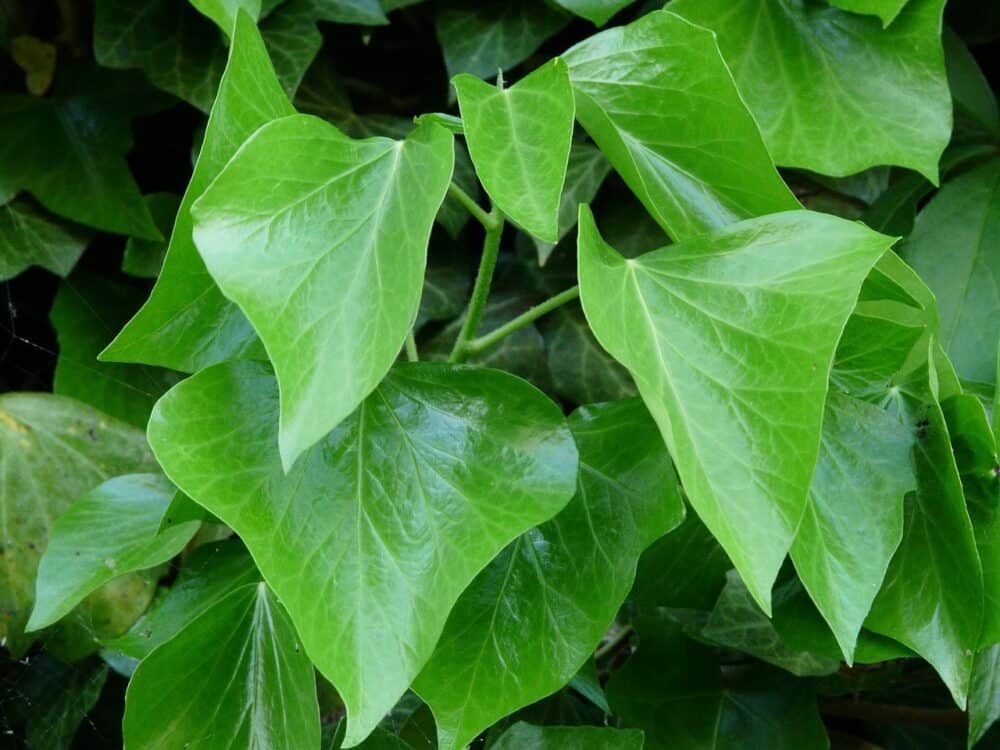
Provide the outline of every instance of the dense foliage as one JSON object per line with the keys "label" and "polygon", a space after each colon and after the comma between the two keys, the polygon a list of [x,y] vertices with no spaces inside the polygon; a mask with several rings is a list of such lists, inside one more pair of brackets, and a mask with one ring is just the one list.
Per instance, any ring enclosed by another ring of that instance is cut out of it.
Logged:
{"label": "dense foliage", "polygon": [[823,0],[403,0],[2,0],[0,14],[0,271],[6,311],[0,394],[0,738],[3,748],[266,749],[786,750],[1000,747],[1000,535],[1000,117],[987,62],[1000,48],[1000,10],[986,0]]}

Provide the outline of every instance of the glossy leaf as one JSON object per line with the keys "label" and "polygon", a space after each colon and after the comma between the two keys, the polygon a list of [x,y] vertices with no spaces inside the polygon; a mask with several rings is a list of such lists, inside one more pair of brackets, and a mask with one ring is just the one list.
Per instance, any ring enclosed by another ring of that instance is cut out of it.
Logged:
{"label": "glossy leaf", "polygon": [[126,273],[144,278],[154,279],[158,276],[162,266],[172,228],[180,205],[180,197],[172,193],[162,192],[145,195],[146,205],[158,229],[165,239],[161,240],[146,240],[131,238],[127,241],[122,262],[122,270]]}
{"label": "glossy leaf", "polygon": [[215,23],[223,33],[228,35],[234,27],[236,20],[237,13],[242,10],[255,20],[259,17],[261,8],[261,0],[189,0],[192,6]]}
{"label": "glossy leaf", "polygon": [[160,365],[188,372],[231,358],[263,353],[250,324],[236,306],[222,295],[206,269],[193,241],[191,207],[195,200],[215,178],[247,137],[265,123],[293,112],[274,75],[260,36],[249,17],[242,15],[235,29],[229,62],[209,122],[195,169],[180,206],[162,271],[148,301],[102,354],[102,359]]}
{"label": "glossy leaf", "polygon": [[602,26],[610,20],[613,16],[626,7],[633,4],[635,0],[554,0],[558,5],[575,14],[589,20],[598,26]]}
{"label": "glossy leaf", "polygon": [[992,385],[995,381],[995,345],[1000,333],[1000,176],[1000,159],[994,159],[946,184],[919,214],[912,234],[903,249],[903,257],[926,282],[936,297],[941,317],[941,341],[961,377]]}
{"label": "glossy leaf", "polygon": [[637,559],[644,547],[680,523],[684,513],[678,486],[657,427],[638,399],[580,409],[568,420],[581,456],[576,496],[558,516],[519,537],[473,581],[453,609],[438,646],[413,687],[434,710],[442,750],[459,750],[496,720],[551,693],[569,681],[593,651],[614,618],[632,584]]}
{"label": "glossy leaf", "polygon": [[458,76],[452,81],[457,93],[466,138],[473,163],[484,188],[496,206],[510,219],[535,236],[552,243],[558,240],[560,204],[570,151],[574,114],[573,95],[565,63],[557,58],[529,75],[510,88],[494,87],[469,74]]}
{"label": "glossy leaf", "polygon": [[890,25],[909,0],[828,0],[831,4],[851,12],[876,16],[880,18],[884,26]]}
{"label": "glossy leaf", "polygon": [[0,281],[5,281],[14,277],[30,266],[40,266],[62,277],[68,275],[83,252],[90,238],[90,234],[86,229],[52,216],[28,197],[17,197],[0,207]]}
{"label": "glossy leaf", "polygon": [[[400,696],[430,656],[452,606],[475,575],[514,537],[558,512],[572,496],[578,455],[558,408],[523,381],[496,371],[423,364],[398,367],[350,418],[304,456],[286,477],[277,448],[278,395],[275,381],[264,365],[244,362],[213,367],[178,385],[160,401],[150,421],[149,438],[165,471],[179,487],[237,531],[248,546],[267,581],[286,604],[311,658],[337,688],[348,708],[347,744],[356,744],[369,733]],[[239,483],[215,481],[220,476],[240,477]]]}
{"label": "glossy leaf", "polygon": [[798,204],[776,172],[752,117],[746,108],[721,57],[713,35],[670,12],[653,12],[627,26],[610,29],[587,39],[565,53],[576,101],[577,118],[660,226],[676,241],[745,218],[797,208]]}
{"label": "glossy leaf", "polygon": [[601,344],[631,372],[648,407],[661,428],[692,505],[732,559],[759,604],[769,613],[769,591],[806,508],[809,485],[817,457],[828,375],[838,339],[857,298],[862,279],[893,241],[858,225],[823,214],[788,212],[745,222],[632,259],[625,259],[602,240],[589,210],[581,209],[579,252],[581,300],[590,325]]}
{"label": "glossy leaf", "polygon": [[[128,686],[123,730],[126,748],[193,750],[223,747],[320,749],[320,726],[313,668],[299,643],[293,623],[272,592],[262,583],[243,587],[228,595],[141,661]],[[193,680],[177,680],[178,675],[197,675]]]}
{"label": "glossy leaf", "polygon": [[776,0],[675,0],[670,7],[674,12],[717,33],[720,48],[777,164],[805,168],[823,174],[845,176],[876,165],[891,164],[912,168],[937,183],[938,161],[950,138],[951,106],[940,37],[943,0],[910,0],[886,30],[878,20],[811,3]]}
{"label": "glossy leaf", "polygon": [[199,522],[188,522],[159,533],[160,520],[176,490],[161,474],[132,474],[111,479],[77,500],[56,521],[49,533],[49,543],[39,564],[34,607],[25,630],[39,630],[59,620],[88,595],[109,581],[126,573],[152,567],[167,561],[179,553],[198,529]]}
{"label": "glossy leaf", "polygon": [[642,750],[644,739],[642,732],[632,729],[617,729],[609,727],[561,727],[557,726],[547,727],[534,726],[523,722],[518,722],[505,732],[492,746],[492,750]]}
{"label": "glossy leaf", "polygon": [[5,519],[0,572],[0,636],[11,653],[19,657],[35,637],[23,635],[34,600],[34,585],[38,562],[48,543],[48,532],[54,520],[65,512],[74,500],[110,477],[130,472],[155,470],[155,465],[140,431],[69,398],[44,394],[12,393],[0,395],[0,516]]}
{"label": "glossy leaf", "polygon": [[807,509],[798,528],[790,552],[800,578],[833,631],[848,663],[852,662],[856,639],[903,534],[903,497],[917,485],[909,458],[913,442],[912,432],[878,407],[831,391],[825,408],[818,462],[812,480]]}

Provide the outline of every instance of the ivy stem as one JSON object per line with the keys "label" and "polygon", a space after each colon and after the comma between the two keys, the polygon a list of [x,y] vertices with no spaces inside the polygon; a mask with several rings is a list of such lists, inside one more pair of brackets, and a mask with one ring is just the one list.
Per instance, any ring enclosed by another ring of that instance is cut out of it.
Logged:
{"label": "ivy stem", "polygon": [[532,307],[527,311],[487,334],[470,341],[465,345],[464,349],[467,354],[477,354],[489,349],[518,330],[532,323],[539,318],[578,298],[579,298],[579,286],[574,286]]}
{"label": "ivy stem", "polygon": [[408,362],[419,362],[419,356],[415,339],[414,331],[411,329],[406,339],[405,348]]}
{"label": "ivy stem", "polygon": [[449,362],[455,363],[463,361],[467,353],[467,346],[475,336],[482,318],[497,260],[504,224],[503,214],[494,206],[483,223],[486,230],[481,260],[471,296],[462,326],[449,358]]}
{"label": "ivy stem", "polygon": [[470,214],[474,218],[488,231],[492,229],[497,229],[499,223],[502,227],[503,217],[495,209],[489,212],[485,211],[474,199],[459,186],[454,182],[450,182],[448,190],[449,194],[459,201]]}

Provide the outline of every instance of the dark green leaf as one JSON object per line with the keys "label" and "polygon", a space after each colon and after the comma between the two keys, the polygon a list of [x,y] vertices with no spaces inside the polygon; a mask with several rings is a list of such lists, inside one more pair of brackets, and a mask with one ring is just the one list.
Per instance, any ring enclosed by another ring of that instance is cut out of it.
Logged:
{"label": "dark green leaf", "polygon": [[0,207],[0,282],[14,277],[30,266],[40,266],[64,278],[72,270],[90,239],[90,233],[83,228],[53,216],[27,197],[17,197]]}
{"label": "dark green leaf", "polygon": [[[130,237],[125,248],[121,269],[126,273],[143,278],[156,278],[160,271],[167,248],[167,239],[159,240],[144,240]],[[158,229],[164,238],[169,238],[181,200],[176,194],[163,192],[145,196],[146,205]]]}
{"label": "dark green leaf", "polygon": [[642,732],[632,729],[621,730],[608,727],[541,727],[519,722],[506,731],[491,748],[495,750],[642,750],[644,739]]}

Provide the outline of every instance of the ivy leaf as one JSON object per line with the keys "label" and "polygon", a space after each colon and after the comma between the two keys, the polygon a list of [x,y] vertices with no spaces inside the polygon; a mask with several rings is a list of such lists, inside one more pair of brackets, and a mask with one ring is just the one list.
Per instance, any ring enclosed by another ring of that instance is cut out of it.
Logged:
{"label": "ivy leaf", "polygon": [[534,726],[521,721],[512,726],[492,745],[491,750],[642,750],[644,739],[643,732],[632,729],[617,729],[609,727],[571,726],[562,727],[556,726],[547,727]]}
{"label": "ivy leaf", "polygon": [[7,520],[7,531],[2,542],[2,556],[5,562],[0,573],[0,635],[10,653],[18,658],[35,638],[24,634],[24,628],[35,599],[34,586],[38,562],[48,542],[48,531],[54,520],[66,511],[74,500],[110,477],[137,471],[154,471],[156,466],[140,431],[69,398],[47,394],[9,393],[0,396],[0,452],[5,466],[0,475],[0,515]]}
{"label": "ivy leaf", "polygon": [[806,507],[810,481],[817,457],[828,376],[837,341],[857,298],[862,279],[893,241],[858,224],[821,214],[798,210],[750,220],[628,260],[602,241],[589,209],[581,207],[579,235],[579,270],[582,305],[600,344],[631,372],[648,407],[661,428],[692,505],[727,552],[765,613],[770,613],[770,590]]}
{"label": "ivy leaf", "polygon": [[576,674],[609,627],[631,587],[639,554],[654,540],[681,522],[684,511],[677,483],[658,429],[638,398],[580,409],[568,420],[581,456],[576,496],[557,517],[519,537],[472,582],[453,609],[437,648],[413,686],[434,710],[441,750],[459,750],[495,721],[558,690]]}
{"label": "ivy leaf", "polygon": [[555,0],[555,3],[578,16],[585,18],[599,27],[604,25],[615,15],[629,5],[633,4],[636,0]]}
{"label": "ivy leaf", "polygon": [[543,41],[560,30],[568,23],[569,17],[536,0],[481,0],[471,3],[460,0],[445,0],[436,6],[436,32],[443,51],[449,78],[463,72],[483,78],[495,77],[499,70],[506,70],[523,61],[537,49]]}
{"label": "ivy leaf", "polygon": [[995,159],[945,184],[919,214],[912,234],[903,248],[902,255],[933,291],[941,317],[941,342],[962,378],[992,386],[996,378],[994,352],[1000,332],[1000,159]]}
{"label": "ivy leaf", "polygon": [[[559,409],[535,389],[515,377],[497,371],[426,364],[399,366],[355,412],[285,474],[277,446],[278,396],[275,380],[262,363],[239,362],[212,367],[179,384],[159,402],[150,420],[149,439],[168,475],[180,488],[234,529],[246,543],[264,576],[288,608],[312,660],[336,687],[348,707],[347,745],[363,740],[395,703],[431,655],[452,606],[475,575],[513,538],[557,513],[572,497],[577,467],[577,452]],[[217,476],[240,479],[218,483]]]}
{"label": "ivy leaf", "polygon": [[245,11],[255,22],[259,17],[261,12],[261,0],[189,0],[190,4],[205,16],[213,21],[227,37],[234,27],[239,10]]}
{"label": "ivy leaf", "polygon": [[[144,240],[136,238],[129,238],[126,244],[122,262],[122,271],[138,277],[154,279],[159,275],[167,248],[167,240]],[[180,205],[180,197],[173,193],[161,192],[147,195],[144,199],[148,209],[158,229],[165,239],[169,237]]]}
{"label": "ivy leaf", "polygon": [[249,16],[241,14],[235,28],[230,57],[209,122],[195,169],[178,211],[162,271],[147,302],[100,356],[103,360],[156,364],[190,373],[225,359],[263,354],[252,327],[236,306],[222,295],[209,274],[193,242],[191,208],[194,201],[215,178],[247,137],[265,123],[294,112],[275,77],[261,38]]}
{"label": "ivy leaf", "polygon": [[851,665],[856,640],[903,534],[903,497],[916,487],[909,456],[913,443],[912,432],[880,408],[837,392],[831,392],[826,403],[818,462],[812,480],[809,502],[790,551],[800,579],[833,631],[847,661]]}
{"label": "ivy leaf", "polygon": [[14,277],[30,266],[40,266],[64,278],[73,268],[90,240],[90,232],[84,228],[62,220],[48,213],[29,197],[25,196],[13,199],[0,207],[0,281],[5,281]]}
{"label": "ivy leaf", "polygon": [[153,403],[179,379],[177,373],[162,368],[97,362],[98,354],[141,304],[141,294],[136,289],[106,278],[90,274],[78,273],[61,284],[53,302],[49,317],[57,335],[59,354],[54,374],[53,391],[91,405],[111,416],[144,429]]}
{"label": "ivy leaf", "polygon": [[986,733],[989,729],[1000,717],[1000,643],[978,652],[975,657],[971,680],[969,696],[969,724],[968,747],[972,748]]}
{"label": "ivy leaf", "polygon": [[713,35],[668,12],[653,12],[624,27],[613,28],[589,38],[565,53],[576,100],[577,118],[663,230],[676,240],[746,218],[800,207],[780,178],[720,54]]}
{"label": "ivy leaf", "polygon": [[843,177],[877,165],[892,164],[914,169],[936,184],[938,177],[938,162],[951,133],[951,106],[940,37],[943,0],[911,0],[887,30],[876,20],[811,3],[789,3],[778,0],[677,0],[669,6],[676,13],[715,32],[723,54],[777,164],[808,169],[823,174]]}
{"label": "ivy leaf", "polygon": [[49,542],[38,568],[34,608],[26,627],[27,631],[39,630],[52,624],[66,615],[89,594],[113,579],[130,572],[153,567],[169,560],[180,552],[198,529],[199,522],[186,522],[158,534],[160,521],[176,490],[161,474],[134,474],[112,478],[77,500],[56,521],[49,533]]}
{"label": "ivy leaf", "polygon": [[[128,685],[123,728],[125,743],[131,747],[190,750],[226,747],[281,747],[320,750],[320,722],[313,667],[300,646],[292,621],[268,587],[262,583],[240,588],[224,598],[140,662]],[[178,674],[198,674],[197,681],[177,680]]]}
{"label": "ivy leaf", "polygon": [[137,659],[143,659],[154,649],[172,638],[189,623],[234,591],[247,585],[258,583],[261,577],[244,546],[237,539],[200,545],[184,562],[173,585],[154,601],[150,607],[132,626],[128,631],[116,638],[103,640],[104,645]]}
{"label": "ivy leaf", "polygon": [[[396,359],[418,312],[430,230],[451,178],[453,162],[452,134],[433,124],[420,126],[403,142],[382,138],[354,141],[318,118],[297,114],[263,127],[244,145],[195,205],[195,241],[211,273],[225,294],[241,307],[259,334],[274,365],[281,393],[280,451],[285,468],[344,419],[371,393]],[[337,388],[330,388],[330,373],[337,373]]]}
{"label": "ivy leaf", "polygon": [[[0,94],[0,203],[5,203],[20,191],[30,192],[45,208],[67,219],[104,231],[153,239],[160,236],[124,159],[132,145],[127,102],[110,100],[107,96],[84,89],[67,95],[43,98],[13,94]],[[98,78],[94,85],[115,86],[116,78]]]}
{"label": "ivy leaf", "polygon": [[881,20],[884,27],[888,27],[899,14],[909,0],[827,0],[833,5],[850,12],[877,16]]}
{"label": "ivy leaf", "polygon": [[944,47],[949,87],[951,92],[955,120],[953,139],[989,142],[995,142],[1000,135],[1000,108],[988,81],[975,58],[961,38],[949,28],[945,27],[942,39]]}
{"label": "ivy leaf", "polygon": [[471,75],[459,75],[453,81],[458,98],[466,138],[473,163],[487,193],[504,214],[534,236],[553,243],[557,241],[560,203],[568,162],[573,131],[574,105],[566,64],[557,58],[534,71],[510,88],[494,87]]}

